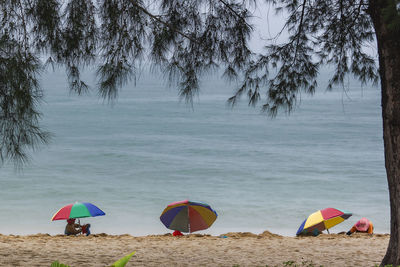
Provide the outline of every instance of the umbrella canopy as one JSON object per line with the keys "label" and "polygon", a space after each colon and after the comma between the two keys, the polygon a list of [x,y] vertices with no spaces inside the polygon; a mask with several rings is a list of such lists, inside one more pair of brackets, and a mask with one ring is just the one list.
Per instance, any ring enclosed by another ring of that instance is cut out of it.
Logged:
{"label": "umbrella canopy", "polygon": [[193,202],[187,200],[176,202],[170,204],[165,208],[160,217],[161,222],[169,229],[173,230],[177,230],[183,232],[189,232],[189,233],[201,230],[207,229],[213,224],[217,217],[217,213],[208,205],[203,203]]}
{"label": "umbrella canopy", "polygon": [[333,208],[328,208],[320,210],[313,213],[302,223],[297,232],[296,235],[312,233],[311,234],[317,235],[324,230],[332,227],[340,223],[349,218],[352,214],[348,212],[343,211]]}
{"label": "umbrella canopy", "polygon": [[51,220],[53,221],[56,220],[64,220],[73,218],[77,218],[92,217],[105,215],[105,213],[96,206],[90,203],[85,203],[75,202],[77,203],[67,205],[58,210],[53,216]]}

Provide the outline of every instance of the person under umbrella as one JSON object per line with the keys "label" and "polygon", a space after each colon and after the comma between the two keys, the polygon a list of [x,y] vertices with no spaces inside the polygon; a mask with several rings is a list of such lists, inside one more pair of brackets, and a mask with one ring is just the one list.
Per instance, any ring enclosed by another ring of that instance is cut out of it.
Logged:
{"label": "person under umbrella", "polygon": [[90,224],[80,225],[80,223],[76,224],[74,219],[79,218],[102,216],[106,214],[96,206],[90,203],[86,202],[82,203],[78,202],[73,203],[75,204],[69,204],[63,207],[56,212],[53,216],[51,220],[53,221],[58,220],[67,220],[67,224],[65,228],[65,235],[76,235],[80,233],[88,235],[90,234]]}
{"label": "person under umbrella", "polygon": [[67,224],[65,228],[65,234],[68,235],[76,235],[82,233],[82,234],[86,234],[86,236],[90,235],[90,224],[80,225],[80,223],[76,224],[74,218],[70,218],[72,219],[67,219]]}

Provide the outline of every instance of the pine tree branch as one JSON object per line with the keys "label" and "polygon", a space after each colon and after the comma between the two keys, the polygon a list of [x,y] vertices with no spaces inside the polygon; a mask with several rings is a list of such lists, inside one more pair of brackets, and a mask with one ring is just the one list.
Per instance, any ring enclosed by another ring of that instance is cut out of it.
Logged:
{"label": "pine tree branch", "polygon": [[297,39],[295,49],[294,57],[294,61],[296,61],[297,54],[298,50],[299,43],[300,41],[300,37],[303,25],[304,18],[304,14],[305,10],[306,0],[303,0],[301,15],[300,22],[299,21],[299,26],[297,34]]}
{"label": "pine tree branch", "polygon": [[[358,18],[361,13],[361,9],[363,2],[363,0],[360,0],[360,2],[358,6],[358,7],[354,10],[358,12],[355,15],[355,17],[352,22],[348,27],[348,28],[352,28],[355,24],[356,23]],[[352,16],[354,16],[354,12],[353,11]]]}
{"label": "pine tree branch", "polygon": [[22,25],[23,29],[23,35],[25,55],[26,56],[28,49],[28,40],[27,27],[25,17],[25,13],[22,5],[21,0],[18,1],[18,2],[21,14]]}
{"label": "pine tree branch", "polygon": [[223,0],[217,0],[220,2],[233,13],[243,21],[247,26],[251,27],[252,26],[248,24],[246,20],[229,5]]}
{"label": "pine tree branch", "polygon": [[132,4],[138,8],[144,13],[153,19],[162,24],[166,26],[171,30],[177,33],[195,43],[199,43],[199,42],[186,34],[178,30],[170,24],[162,20],[158,17],[149,12],[148,10],[139,5],[134,1],[132,1]]}

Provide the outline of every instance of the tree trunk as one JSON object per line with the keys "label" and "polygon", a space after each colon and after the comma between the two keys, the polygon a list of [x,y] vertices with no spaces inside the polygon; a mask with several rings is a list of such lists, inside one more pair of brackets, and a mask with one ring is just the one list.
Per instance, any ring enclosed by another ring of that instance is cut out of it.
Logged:
{"label": "tree trunk", "polygon": [[389,1],[375,0],[370,0],[370,5],[368,10],[374,25],[378,48],[381,83],[383,127],[383,131],[385,158],[385,164],[389,191],[391,220],[390,221],[390,239],[386,254],[382,261],[381,266],[392,264],[394,266],[400,265],[400,168],[400,33],[388,28],[390,21],[385,20],[383,16],[383,9],[387,7]]}

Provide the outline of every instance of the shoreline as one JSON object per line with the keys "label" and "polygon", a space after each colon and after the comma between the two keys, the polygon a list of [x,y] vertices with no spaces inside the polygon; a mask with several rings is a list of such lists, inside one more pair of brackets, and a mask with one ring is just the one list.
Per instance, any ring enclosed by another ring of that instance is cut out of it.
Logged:
{"label": "shoreline", "polygon": [[284,262],[293,261],[301,266],[302,262],[312,263],[316,266],[372,266],[379,264],[385,253],[389,239],[389,234],[376,234],[372,235],[357,233],[350,236],[343,234],[325,234],[315,237],[285,237],[266,231],[260,234],[246,232],[231,232],[218,236],[194,233],[179,237],[173,237],[170,233],[161,235],[134,236],[127,234],[120,235],[96,234],[88,236],[72,236],[43,234],[27,235],[0,235],[0,266],[24,266],[28,265],[41,266],[49,266],[55,260],[71,266],[108,266],[123,256],[136,250],[135,254],[126,266],[261,266],[283,266]]}

